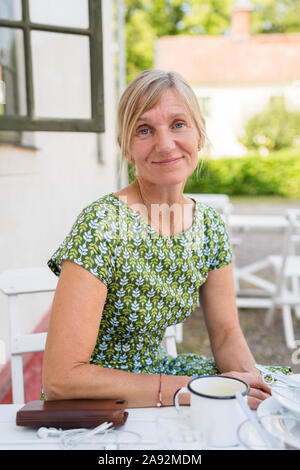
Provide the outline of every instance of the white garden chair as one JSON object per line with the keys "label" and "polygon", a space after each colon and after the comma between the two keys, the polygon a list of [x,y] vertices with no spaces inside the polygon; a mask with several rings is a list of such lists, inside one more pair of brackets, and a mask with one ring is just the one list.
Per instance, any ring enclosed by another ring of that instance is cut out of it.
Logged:
{"label": "white garden chair", "polygon": [[177,356],[177,343],[183,342],[182,341],[182,325],[180,322],[180,324],[169,326],[166,330],[163,339],[163,344],[168,354],[174,358]]}
{"label": "white garden chair", "polygon": [[43,351],[45,347],[46,337],[47,333],[21,334],[20,329],[20,317],[21,313],[18,296],[21,294],[29,294],[55,291],[57,282],[57,279],[49,269],[45,267],[40,268],[32,268],[12,269],[4,271],[0,274],[0,289],[4,294],[8,296],[10,336],[12,393],[13,403],[19,404],[24,403],[24,388],[23,367],[22,354]]}
{"label": "white garden chair", "polygon": [[[264,309],[269,309],[272,304],[272,297],[276,290],[274,282],[269,280],[269,276],[264,276],[263,272],[272,268],[268,255],[244,265],[235,267],[235,271],[237,279],[236,285],[237,299],[237,304],[239,308]],[[284,233],[289,224],[285,215],[265,215],[229,214],[229,221],[231,230],[237,230],[242,233],[246,232],[263,233],[267,234],[277,232],[279,235]],[[241,282],[247,283],[248,287],[241,287]],[[243,248],[243,240],[242,238],[241,249]],[[256,288],[250,288],[251,285]]]}
{"label": "white garden chair", "polygon": [[286,213],[288,224],[284,238],[282,253],[280,256],[269,256],[269,262],[273,267],[276,274],[276,286],[275,291],[272,297],[272,302],[267,314],[266,321],[266,326],[270,326],[277,308],[282,309],[284,332],[287,347],[292,349],[296,347],[293,324],[292,312],[295,312],[296,318],[300,319],[300,257],[297,253],[297,245],[300,241],[300,210],[296,209],[288,209]]}

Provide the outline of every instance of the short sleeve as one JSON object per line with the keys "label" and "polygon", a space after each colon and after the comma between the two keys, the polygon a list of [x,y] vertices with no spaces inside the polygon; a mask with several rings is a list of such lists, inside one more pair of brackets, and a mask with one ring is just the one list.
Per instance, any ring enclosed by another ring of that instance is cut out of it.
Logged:
{"label": "short sleeve", "polygon": [[205,237],[206,253],[208,254],[207,265],[209,270],[213,270],[218,269],[232,263],[232,252],[228,232],[224,221],[218,212],[214,209],[208,206],[204,216],[205,228]]}
{"label": "short sleeve", "polygon": [[95,203],[88,206],[80,213],[72,227],[70,232],[59,247],[50,258],[47,264],[54,274],[60,276],[63,259],[72,261],[86,269],[102,281],[108,287],[113,278],[115,260],[114,255],[114,239],[111,235],[111,233],[107,228],[110,222],[109,214]]}

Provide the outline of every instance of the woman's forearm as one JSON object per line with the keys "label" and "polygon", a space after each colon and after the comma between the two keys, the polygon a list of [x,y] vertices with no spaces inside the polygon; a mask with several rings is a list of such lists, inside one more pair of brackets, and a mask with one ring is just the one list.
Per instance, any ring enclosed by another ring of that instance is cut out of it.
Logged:
{"label": "woman's forearm", "polygon": [[[44,386],[45,397],[49,400],[85,398],[88,399],[122,399],[128,401],[128,408],[137,407],[151,407],[157,405],[160,379],[160,374],[140,374],[119,370],[105,368],[92,364],[80,364],[72,367],[70,371],[61,379],[54,373],[50,375],[54,378],[45,381]],[[191,378],[186,376],[162,375],[162,384],[161,388],[163,405],[169,406],[173,405],[173,397],[176,390],[186,385]],[[189,400],[188,396],[183,395],[180,401],[183,404],[188,404]]]}
{"label": "woman's forearm", "polygon": [[243,334],[241,330],[237,329],[224,335],[223,339],[217,344],[212,344],[213,353],[217,366],[222,373],[232,371],[250,372],[256,371],[259,375],[259,372],[254,368],[255,360],[250,350]]}

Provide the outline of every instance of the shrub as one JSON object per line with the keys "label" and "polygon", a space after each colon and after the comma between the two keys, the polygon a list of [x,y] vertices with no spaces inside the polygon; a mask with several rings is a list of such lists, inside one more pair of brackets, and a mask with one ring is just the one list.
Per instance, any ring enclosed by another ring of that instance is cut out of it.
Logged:
{"label": "shrub", "polygon": [[265,110],[252,116],[244,127],[244,135],[238,139],[248,150],[257,150],[261,149],[265,150],[274,151],[286,148],[291,148],[300,137],[300,112],[286,110],[285,101],[283,95],[282,97],[275,97],[271,98],[268,105]]}
{"label": "shrub", "polygon": [[185,192],[190,193],[222,193],[230,195],[228,196],[239,195],[257,196],[260,195],[275,195],[290,198],[300,198],[300,149],[287,149],[279,152],[274,152],[265,157],[253,152],[247,156],[239,158],[222,158],[214,160],[209,159],[205,159],[199,176],[197,176],[197,169],[188,179],[185,188]]}

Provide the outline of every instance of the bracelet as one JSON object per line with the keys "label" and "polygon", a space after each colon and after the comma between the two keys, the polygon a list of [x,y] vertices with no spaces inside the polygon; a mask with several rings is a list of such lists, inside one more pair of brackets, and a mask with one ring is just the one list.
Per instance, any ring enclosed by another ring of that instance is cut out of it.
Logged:
{"label": "bracelet", "polygon": [[162,394],[161,390],[162,386],[162,374],[160,373],[159,389],[158,392],[158,400],[156,404],[157,407],[161,407],[163,406],[162,399]]}

